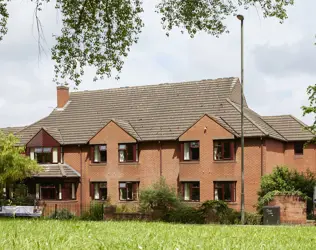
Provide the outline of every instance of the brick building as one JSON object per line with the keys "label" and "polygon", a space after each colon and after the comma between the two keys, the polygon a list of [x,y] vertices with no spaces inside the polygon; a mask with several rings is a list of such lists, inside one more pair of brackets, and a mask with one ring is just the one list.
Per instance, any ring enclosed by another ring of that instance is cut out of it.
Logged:
{"label": "brick building", "polygon": [[[57,107],[46,117],[26,127],[2,129],[5,133],[12,132],[20,138],[20,144],[26,147],[26,154],[43,165],[45,171],[27,180],[30,193],[38,199],[53,203],[85,205],[91,201],[108,199],[113,204],[137,203],[139,190],[150,185],[162,176],[166,178],[167,183],[178,189],[185,202],[195,203],[211,199],[219,199],[227,201],[232,208],[240,209],[240,83],[238,78],[224,78],[222,79],[131,87],[91,91],[69,92],[69,88],[62,86],[57,87]],[[261,176],[271,172],[276,165],[287,165],[300,171],[316,171],[316,149],[314,144],[303,149],[303,143],[312,138],[312,134],[303,130],[303,123],[290,115],[265,117],[257,114],[248,107],[244,97],[245,109],[244,127],[245,131],[245,204],[247,212],[254,210]]]}

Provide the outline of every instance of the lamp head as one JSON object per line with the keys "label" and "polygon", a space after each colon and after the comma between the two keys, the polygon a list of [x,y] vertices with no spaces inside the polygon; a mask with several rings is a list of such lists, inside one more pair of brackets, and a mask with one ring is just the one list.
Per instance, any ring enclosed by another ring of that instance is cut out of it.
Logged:
{"label": "lamp head", "polygon": [[237,18],[241,21],[243,21],[244,20],[244,16],[242,15],[237,15]]}

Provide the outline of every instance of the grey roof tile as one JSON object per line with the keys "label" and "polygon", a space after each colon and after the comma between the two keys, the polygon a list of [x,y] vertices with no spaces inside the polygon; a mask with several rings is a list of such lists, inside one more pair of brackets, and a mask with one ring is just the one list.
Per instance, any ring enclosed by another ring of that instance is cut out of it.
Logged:
{"label": "grey roof tile", "polygon": [[304,130],[305,124],[294,117],[290,115],[281,115],[277,116],[262,116],[262,118],[276,130],[280,133],[289,141],[301,141],[299,140],[305,141],[310,140],[316,135],[314,135],[310,132],[306,130]]}
{"label": "grey roof tile", "polygon": [[65,178],[73,178],[80,177],[80,174],[70,166],[67,164],[45,164],[41,165],[43,167],[43,171],[38,174],[37,174],[32,177],[45,177],[60,178],[64,177]]}

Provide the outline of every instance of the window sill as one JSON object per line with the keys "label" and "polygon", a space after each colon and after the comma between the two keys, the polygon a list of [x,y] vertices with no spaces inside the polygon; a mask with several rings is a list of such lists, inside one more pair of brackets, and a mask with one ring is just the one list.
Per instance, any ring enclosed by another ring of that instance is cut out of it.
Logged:
{"label": "window sill", "polygon": [[119,162],[118,165],[139,165],[139,162]]}
{"label": "window sill", "polygon": [[181,201],[187,203],[192,203],[197,204],[195,203],[200,203],[200,201],[184,200]]}
{"label": "window sill", "polygon": [[213,160],[213,163],[217,164],[217,163],[221,164],[219,163],[237,163],[237,161],[235,160]]}
{"label": "window sill", "polygon": [[294,159],[302,159],[304,155],[302,154],[296,154],[298,155],[294,155]]}
{"label": "window sill", "polygon": [[195,161],[180,161],[180,164],[199,164],[200,162],[201,161],[197,161],[193,160]]}
{"label": "window sill", "polygon": [[138,200],[121,200],[117,203],[138,203]]}
{"label": "window sill", "polygon": [[105,162],[103,163],[91,163],[88,165],[93,166],[104,167],[108,164]]}
{"label": "window sill", "polygon": [[52,203],[69,203],[69,202],[73,203],[77,203],[79,201],[75,200],[48,200],[42,199],[38,201],[41,201],[39,202]]}
{"label": "window sill", "polygon": [[227,205],[238,205],[238,203],[236,202],[227,202],[226,201]]}

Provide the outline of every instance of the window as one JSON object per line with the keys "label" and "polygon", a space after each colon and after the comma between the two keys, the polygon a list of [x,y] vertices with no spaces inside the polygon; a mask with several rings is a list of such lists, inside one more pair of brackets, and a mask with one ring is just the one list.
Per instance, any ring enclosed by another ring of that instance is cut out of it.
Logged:
{"label": "window", "polygon": [[214,141],[213,146],[214,144],[213,154],[214,152],[214,159],[215,161],[226,160],[233,160],[234,158],[234,142],[232,141]]}
{"label": "window", "polygon": [[107,146],[105,145],[96,145],[92,147],[93,152],[92,153],[93,159],[91,160],[95,163],[99,163],[106,162],[107,160]]}
{"label": "window", "polygon": [[200,183],[198,182],[183,182],[182,185],[183,197],[184,201],[199,201],[200,199]]}
{"label": "window", "polygon": [[120,200],[125,201],[139,200],[138,199],[138,189],[139,183],[137,182],[120,182],[119,185],[119,196]]}
{"label": "window", "polygon": [[32,160],[36,160],[38,163],[43,164],[54,163],[58,163],[58,148],[44,147],[37,147],[35,148],[30,148],[30,157]]}
{"label": "window", "polygon": [[195,141],[191,142],[185,142],[181,144],[182,158],[185,161],[190,161],[190,160],[194,161],[198,161],[199,159],[199,143],[198,141]]}
{"label": "window", "polygon": [[236,182],[214,182],[214,199],[217,200],[221,200],[229,202],[235,202],[236,200]]}
{"label": "window", "polygon": [[137,162],[138,160],[138,145],[134,143],[130,143],[128,144],[119,144],[119,162]]}
{"label": "window", "polygon": [[106,200],[107,198],[107,183],[105,182],[91,182],[90,184],[90,188],[91,196],[93,200]]}
{"label": "window", "polygon": [[37,183],[36,186],[36,199],[47,200],[67,200],[76,199],[76,187],[75,183],[40,183],[42,184]]}
{"label": "window", "polygon": [[303,155],[304,147],[304,142],[295,142],[294,145],[294,149],[295,155]]}

